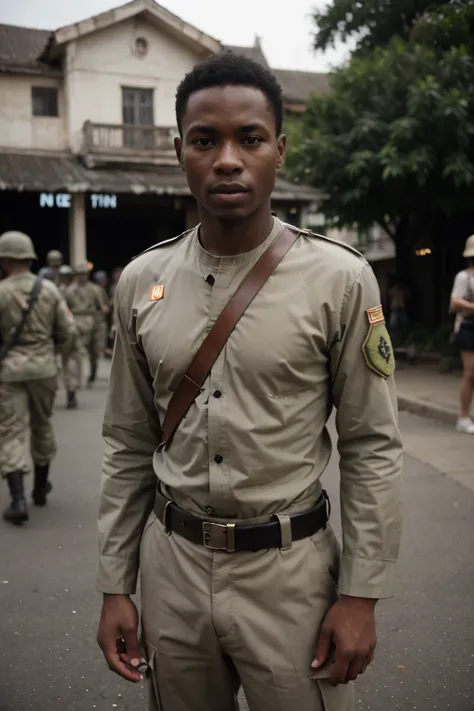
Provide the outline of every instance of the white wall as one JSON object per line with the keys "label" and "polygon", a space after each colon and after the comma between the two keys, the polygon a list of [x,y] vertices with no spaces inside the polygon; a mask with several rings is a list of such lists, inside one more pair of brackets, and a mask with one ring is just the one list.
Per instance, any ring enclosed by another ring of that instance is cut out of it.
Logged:
{"label": "white wall", "polygon": [[[67,149],[67,137],[64,98],[60,79],[18,75],[14,74],[10,75],[1,73],[0,78],[0,147],[27,149],[62,150]],[[37,117],[32,115],[32,103],[31,90],[32,86],[57,87],[59,91],[58,96],[59,117]]]}
{"label": "white wall", "polygon": [[[74,152],[80,151],[82,144],[82,131],[84,122],[122,124],[122,87],[154,88],[154,121],[156,126],[173,127],[176,123],[174,113],[174,98],[178,83],[200,58],[187,47],[161,29],[141,18],[135,18],[84,37],[67,45],[67,60],[66,91],[69,113],[69,145]],[[148,53],[143,57],[138,57],[134,52],[134,42],[137,36],[144,36],[148,42]]]}

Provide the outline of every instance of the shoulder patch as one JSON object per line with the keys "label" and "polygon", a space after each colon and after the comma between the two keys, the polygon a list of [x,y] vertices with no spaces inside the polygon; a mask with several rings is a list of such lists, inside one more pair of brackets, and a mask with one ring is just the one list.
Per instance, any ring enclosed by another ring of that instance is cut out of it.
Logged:
{"label": "shoulder patch", "polygon": [[[297,229],[302,234],[331,243],[338,246],[343,248],[352,253],[358,257],[362,260],[366,261],[364,256],[356,249],[347,243],[311,231],[307,229]],[[293,226],[283,223],[289,228]]]}
{"label": "shoulder patch", "polygon": [[132,257],[131,261],[149,252],[159,248],[163,246],[171,244],[178,241],[192,232],[196,228],[194,227],[178,235],[169,239],[160,242],[155,244],[144,250],[140,253]]}
{"label": "shoulder patch", "polygon": [[381,304],[379,306],[368,309],[366,313],[368,318],[369,326],[368,332],[363,344],[362,349],[364,357],[367,367],[383,378],[387,378],[391,376],[395,369],[395,362],[391,340],[390,336],[387,329]]}

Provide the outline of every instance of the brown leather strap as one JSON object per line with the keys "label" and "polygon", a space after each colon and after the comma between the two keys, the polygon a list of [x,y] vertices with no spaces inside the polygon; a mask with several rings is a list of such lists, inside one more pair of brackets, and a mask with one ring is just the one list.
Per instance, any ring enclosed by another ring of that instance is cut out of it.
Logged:
{"label": "brown leather strap", "polygon": [[162,441],[159,449],[168,447],[175,432],[194,401],[199,394],[202,386],[236,325],[250,304],[295,242],[299,234],[285,227],[260,257],[241,283],[226,306],[220,314],[195,355],[190,365],[178,385],[170,400],[162,428]]}

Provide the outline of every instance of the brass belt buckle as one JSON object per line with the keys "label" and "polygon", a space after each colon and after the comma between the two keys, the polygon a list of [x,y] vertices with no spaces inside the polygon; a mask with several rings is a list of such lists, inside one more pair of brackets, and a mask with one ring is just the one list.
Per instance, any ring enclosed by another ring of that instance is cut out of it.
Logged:
{"label": "brass belt buckle", "polygon": [[203,544],[207,549],[230,552],[235,552],[235,524],[222,524],[206,521],[202,523],[203,537]]}

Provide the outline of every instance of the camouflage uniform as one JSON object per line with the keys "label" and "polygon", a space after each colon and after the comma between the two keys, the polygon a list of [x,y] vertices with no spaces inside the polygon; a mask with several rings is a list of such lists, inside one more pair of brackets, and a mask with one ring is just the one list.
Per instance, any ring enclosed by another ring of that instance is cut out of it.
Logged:
{"label": "camouflage uniform", "polygon": [[90,358],[91,372],[89,383],[95,382],[98,360],[104,352],[106,346],[107,332],[107,315],[106,313],[109,309],[109,299],[105,289],[98,284],[91,284],[95,287],[102,306],[100,311],[97,312],[96,318],[96,322],[94,330],[94,348]]}
{"label": "camouflage uniform", "polygon": [[[83,357],[89,355],[91,366],[97,363],[97,343],[96,328],[99,316],[102,312],[103,298],[98,286],[89,282],[83,285],[75,282],[65,290],[64,295],[67,303],[74,317],[78,334],[78,346],[68,359],[65,374],[66,387],[69,394],[74,394],[81,387],[83,371]],[[79,265],[75,274],[84,273],[88,265]]]}
{"label": "camouflage uniform", "polygon": [[[72,337],[73,325],[67,307],[56,286],[51,281],[43,280],[37,300],[28,316],[18,343],[7,352],[0,364],[0,475],[10,480],[15,473],[17,485],[21,482],[22,475],[29,471],[28,456],[28,434],[30,438],[31,455],[35,466],[35,488],[32,496],[38,505],[44,505],[49,465],[56,451],[51,418],[57,382],[56,347],[66,347]],[[36,277],[27,269],[19,273],[13,273],[0,282],[0,341],[5,344],[15,331],[28,304]],[[7,233],[0,238],[0,259],[21,260],[26,258],[12,254],[29,254],[32,260],[35,253],[30,239],[20,233]],[[5,518],[15,524],[23,521],[9,519],[6,511]],[[26,507],[22,519],[27,520]]]}

